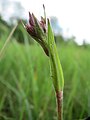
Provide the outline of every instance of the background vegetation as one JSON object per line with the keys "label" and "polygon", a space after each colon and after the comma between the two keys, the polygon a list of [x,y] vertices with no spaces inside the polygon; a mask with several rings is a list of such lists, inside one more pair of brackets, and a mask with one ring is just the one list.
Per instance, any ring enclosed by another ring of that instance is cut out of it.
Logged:
{"label": "background vegetation", "polygon": [[[8,46],[3,55],[2,59],[0,59],[0,120],[57,120],[55,99],[54,95],[54,91],[51,80],[49,70],[49,65],[48,56],[44,55],[43,51],[38,44],[37,45],[26,32],[23,28],[22,25],[19,25],[14,33],[14,34]],[[63,102],[64,112],[64,120],[82,120],[88,116],[90,115],[90,95],[89,97],[90,89],[90,51],[90,46],[85,44],[81,46],[79,46],[71,39],[65,42],[64,38],[61,36],[56,36],[55,38],[57,45],[58,50],[62,65],[65,79],[64,98],[64,104]],[[14,25],[9,25],[4,21],[0,18],[0,49],[1,49],[11,30],[13,26]]]}

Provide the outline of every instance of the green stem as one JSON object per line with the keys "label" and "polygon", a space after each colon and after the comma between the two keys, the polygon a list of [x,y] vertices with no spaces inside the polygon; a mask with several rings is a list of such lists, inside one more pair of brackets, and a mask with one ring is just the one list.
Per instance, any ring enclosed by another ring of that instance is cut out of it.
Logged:
{"label": "green stem", "polygon": [[58,120],[63,120],[63,91],[56,91],[56,95],[57,103],[57,108],[58,116]]}

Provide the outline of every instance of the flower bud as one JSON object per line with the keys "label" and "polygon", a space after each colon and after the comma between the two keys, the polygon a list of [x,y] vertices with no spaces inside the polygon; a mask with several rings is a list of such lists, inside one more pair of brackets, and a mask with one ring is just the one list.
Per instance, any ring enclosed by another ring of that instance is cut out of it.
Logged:
{"label": "flower bud", "polygon": [[48,46],[47,42],[47,38],[46,25],[46,20],[42,17],[41,16],[41,21],[37,21],[39,20],[34,16],[33,12],[32,15],[29,11],[29,24],[28,24],[25,26],[28,33],[41,45],[44,50],[44,52],[45,52],[47,56],[49,56],[48,47],[46,46]]}

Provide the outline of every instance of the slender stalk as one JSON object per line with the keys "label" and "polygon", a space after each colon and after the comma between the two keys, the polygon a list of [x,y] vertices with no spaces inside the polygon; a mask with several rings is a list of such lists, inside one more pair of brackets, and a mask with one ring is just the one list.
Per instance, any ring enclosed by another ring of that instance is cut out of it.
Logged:
{"label": "slender stalk", "polygon": [[6,47],[7,47],[7,45],[11,39],[12,36],[18,25],[18,22],[13,28],[10,33],[3,46],[1,50],[0,51],[0,60],[2,56]]}
{"label": "slender stalk", "polygon": [[57,106],[57,108],[58,120],[63,120],[63,91],[57,91],[56,94]]}

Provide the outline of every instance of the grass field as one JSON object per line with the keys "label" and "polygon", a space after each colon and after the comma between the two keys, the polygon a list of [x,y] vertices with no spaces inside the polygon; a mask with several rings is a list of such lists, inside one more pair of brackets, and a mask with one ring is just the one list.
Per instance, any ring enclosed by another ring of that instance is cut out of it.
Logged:
{"label": "grass field", "polygon": [[[49,61],[47,56],[43,54],[43,51],[37,44],[33,45],[24,44],[20,44],[14,41],[9,43],[7,48],[4,53],[3,57],[0,60],[0,120],[57,120],[55,96],[54,95],[54,89],[52,85],[52,81],[50,75],[49,65]],[[57,45],[60,58],[63,69],[65,81],[64,95],[63,110],[64,116],[64,120],[82,120],[86,117],[90,115],[90,83],[90,47],[80,47],[72,45]],[[0,42],[0,49],[3,45],[2,41]]]}

